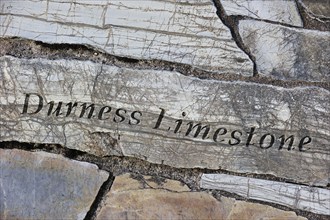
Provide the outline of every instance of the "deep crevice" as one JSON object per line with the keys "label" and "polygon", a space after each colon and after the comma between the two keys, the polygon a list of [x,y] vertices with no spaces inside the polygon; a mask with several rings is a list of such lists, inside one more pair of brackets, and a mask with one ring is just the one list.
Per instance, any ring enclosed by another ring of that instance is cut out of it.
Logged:
{"label": "deep crevice", "polygon": [[97,214],[97,212],[101,206],[102,201],[104,200],[106,195],[109,191],[110,190],[115,178],[111,173],[109,173],[109,177],[102,185],[95,199],[85,217],[84,220],[93,220],[96,218]]}
{"label": "deep crevice", "polygon": [[302,8],[299,2],[297,1],[299,0],[294,0],[295,2],[296,8],[299,15],[301,19],[303,26],[304,28],[306,26],[306,22],[303,15]]}
{"label": "deep crevice", "polygon": [[13,141],[0,141],[0,148],[3,149],[16,149],[34,152],[39,150],[44,151],[50,153],[58,154],[70,159],[76,160],[81,157],[87,155],[87,153],[79,150],[65,148],[58,144],[46,144],[32,143]]}
{"label": "deep crevice", "polygon": [[[19,58],[27,58],[25,59],[40,58],[54,60],[62,59],[73,60],[89,61],[108,65],[112,65],[123,68],[144,69],[156,70],[175,71],[183,75],[195,77],[203,80],[234,81],[257,83],[261,85],[268,85],[277,86],[285,88],[291,88],[307,86],[314,86],[330,90],[330,82],[312,82],[300,80],[286,80],[276,79],[270,76],[257,75],[254,73],[255,76],[244,76],[237,74],[221,74],[200,69],[189,65],[160,60],[140,60],[131,58],[112,55],[105,53],[84,45],[74,44],[51,44],[30,40],[14,37],[16,38],[0,38],[0,56],[8,55]],[[256,71],[256,67],[254,63],[254,71]]]}
{"label": "deep crevice", "polygon": [[[62,51],[64,52],[68,50],[74,50],[80,52],[81,52],[82,57],[84,52],[85,50],[89,55],[98,56],[99,54],[94,48],[81,44],[71,44],[67,43],[55,44],[50,44],[39,41],[35,41],[35,44],[45,49],[53,50],[58,51]],[[139,63],[139,60],[137,59],[127,57],[123,57],[112,55],[108,55],[107,58],[113,62],[117,61],[134,64],[135,63]],[[65,55],[65,53],[61,53],[61,55]],[[71,57],[68,53],[68,57]],[[87,59],[87,56],[83,57]],[[100,52],[100,53],[104,53],[105,52]]]}
{"label": "deep crevice", "polygon": [[225,11],[220,1],[221,0],[213,0],[213,2],[217,10],[216,12],[218,16],[224,25],[228,27],[232,35],[233,39],[236,43],[239,48],[246,54],[247,54],[250,59],[253,63],[253,76],[255,76],[258,74],[257,70],[256,59],[252,54],[248,47],[245,46],[241,37],[238,30],[238,24],[240,19],[245,18],[242,16],[228,16]]}

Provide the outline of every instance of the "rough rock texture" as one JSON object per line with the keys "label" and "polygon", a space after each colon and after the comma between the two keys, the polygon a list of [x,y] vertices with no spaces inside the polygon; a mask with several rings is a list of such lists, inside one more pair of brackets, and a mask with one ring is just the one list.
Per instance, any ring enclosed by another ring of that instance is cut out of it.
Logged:
{"label": "rough rock texture", "polygon": [[[307,8],[308,12],[315,16],[322,18],[329,18],[330,20],[330,1],[328,0],[300,0],[300,2],[302,2],[306,8]],[[330,22],[329,20],[328,22]]]}
{"label": "rough rock texture", "polygon": [[[287,0],[142,0],[0,0],[0,150],[0,219],[93,219],[136,219],[140,218],[211,219],[239,220],[244,219],[302,219],[299,215],[314,220],[329,220],[330,154],[330,46],[329,1]],[[113,185],[114,177],[128,172],[149,175],[143,176],[134,174],[117,177]],[[214,173],[215,178],[206,178],[205,173]]]}
{"label": "rough rock texture", "polygon": [[22,0],[22,1],[16,0],[12,1],[1,1],[0,10],[0,37],[21,37],[51,43],[85,44],[115,55],[140,59],[157,59],[189,64],[196,67],[221,73],[230,73],[248,75],[253,75],[253,63],[245,53],[239,49],[232,37],[229,29],[220,21],[215,12],[215,8],[210,0],[192,1],[188,3],[184,0],[172,1],[148,1],[114,1],[104,0],[95,2],[82,0],[60,2],[55,0],[43,1]]}
{"label": "rough rock texture", "polygon": [[329,45],[330,37],[330,33],[317,31],[299,29],[291,28],[259,21],[249,20],[243,20],[239,22],[239,31],[245,45],[249,48],[251,52],[256,58],[257,69],[260,74],[283,80],[323,81],[330,82],[330,74],[329,70],[330,62],[330,49]]}
{"label": "rough rock texture", "polygon": [[85,216],[96,196],[101,185],[108,177],[107,173],[98,169],[97,166],[83,162],[79,162],[67,159],[61,156],[43,152],[29,152],[15,149],[9,150],[0,149],[0,219],[84,219]]}
{"label": "rough rock texture", "polygon": [[297,8],[296,4],[294,0],[275,0],[277,1],[271,0],[220,0],[223,6],[227,15],[241,15],[248,16],[254,18],[267,20],[284,23],[296,26],[302,26],[302,21]]}
{"label": "rough rock texture", "polygon": [[330,215],[330,190],[287,183],[245,177],[222,174],[203,174],[200,183],[202,188],[209,189],[218,189],[237,194],[246,198],[269,202],[307,211],[319,214]]}
{"label": "rough rock texture", "polygon": [[221,197],[221,201],[218,201],[209,194],[204,192],[189,192],[188,188],[176,181],[147,176],[139,176],[126,174],[121,176],[116,177],[111,190],[107,195],[104,203],[98,214],[96,219],[190,219],[219,219],[228,220],[241,219],[239,220],[247,219],[251,220],[258,219],[306,219],[298,216],[293,212],[288,212],[279,210],[266,205],[262,205],[244,202],[224,197]]}
{"label": "rough rock texture", "polygon": [[41,143],[56,143],[71,148],[98,155],[121,155],[137,157],[154,163],[165,164],[175,167],[193,168],[198,167],[214,169],[220,168],[238,172],[268,173],[306,183],[327,185],[329,181],[330,160],[329,129],[330,119],[327,114],[330,108],[330,98],[329,91],[312,87],[289,89],[251,83],[211,81],[200,80],[193,77],[187,77],[175,72],[150,70],[138,70],[73,60],[20,59],[7,56],[0,59],[1,67],[0,76],[4,83],[0,86],[1,114],[1,140]]}
{"label": "rough rock texture", "polygon": [[241,201],[237,201],[236,203],[235,201],[234,207],[231,212],[227,219],[230,220],[245,220],[254,219],[259,220],[263,219],[272,220],[305,220],[307,219],[299,216],[298,216],[293,212],[289,212],[281,211],[277,209],[264,205],[257,204],[253,203],[249,203]]}

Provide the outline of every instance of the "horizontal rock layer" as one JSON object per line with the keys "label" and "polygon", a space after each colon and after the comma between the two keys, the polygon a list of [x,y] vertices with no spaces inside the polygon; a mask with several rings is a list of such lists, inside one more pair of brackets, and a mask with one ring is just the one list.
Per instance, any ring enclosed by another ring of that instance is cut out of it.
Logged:
{"label": "horizontal rock layer", "polygon": [[325,215],[330,215],[330,190],[319,188],[280,182],[266,180],[223,174],[203,174],[201,178],[201,188],[222,190],[240,195],[246,198],[256,200],[269,202],[286,206],[293,208]]}
{"label": "horizontal rock layer", "polygon": [[302,26],[302,21],[297,8],[296,2],[293,0],[261,0],[220,0],[227,15],[242,15],[252,17],[254,18],[267,20],[284,23],[297,26]]}
{"label": "horizontal rock layer", "polygon": [[243,20],[239,22],[239,32],[245,45],[256,59],[257,70],[261,75],[270,76],[277,79],[286,80],[293,80],[330,82],[330,74],[329,70],[330,62],[330,49],[329,45],[330,37],[330,33],[313,30],[306,30],[302,29],[285,27],[281,25],[272,24],[260,21],[248,20]]}
{"label": "horizontal rock layer", "polygon": [[270,174],[310,184],[325,185],[329,184],[330,159],[329,128],[330,120],[328,116],[330,99],[329,91],[314,87],[305,87],[290,89],[252,83],[203,80],[184,76],[176,72],[123,68],[84,61],[68,60],[22,59],[7,56],[0,58],[0,78],[3,83],[0,86],[0,141],[16,141],[40,143],[56,143],[70,148],[88,152],[97,155],[121,155],[137,157],[153,163],[166,164],[174,167],[222,169],[238,172],[242,172]]}
{"label": "horizontal rock layer", "polygon": [[221,196],[221,201],[218,201],[209,194],[205,192],[190,192],[186,185],[180,185],[180,182],[166,179],[160,179],[156,177],[149,177],[125,174],[116,178],[110,191],[107,195],[103,206],[99,211],[96,219],[113,219],[117,220],[122,219],[210,219],[233,220],[238,219],[242,220],[273,219],[284,219],[301,220],[306,219],[298,216],[293,212],[283,211],[269,206],[239,201]]}
{"label": "horizontal rock layer", "polygon": [[253,72],[253,63],[249,58],[236,44],[231,35],[230,31],[220,20],[216,14],[216,10],[211,0],[187,1],[151,1],[124,1],[111,1],[107,0],[95,1],[76,0],[76,2],[51,0],[47,1],[16,0],[14,1],[2,1],[0,9],[0,37],[21,37],[51,43],[61,43],[89,45],[105,52],[115,55],[140,59],[157,59],[192,65],[199,68],[220,73],[230,73],[247,75],[251,76]]}
{"label": "horizontal rock layer", "polygon": [[93,202],[102,184],[108,177],[107,173],[98,169],[96,165],[70,160],[58,155],[42,152],[30,152],[14,149],[8,150],[0,149],[0,219],[83,219]]}

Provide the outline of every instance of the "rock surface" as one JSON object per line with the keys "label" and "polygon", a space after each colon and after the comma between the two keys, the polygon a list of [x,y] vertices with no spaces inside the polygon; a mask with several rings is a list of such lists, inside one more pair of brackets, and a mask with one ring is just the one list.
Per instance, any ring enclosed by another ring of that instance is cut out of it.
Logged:
{"label": "rock surface", "polygon": [[[314,219],[323,220],[330,216],[330,126],[330,48],[329,1],[293,0],[141,0],[121,1],[109,0],[0,0],[0,219],[147,219],[222,219],[227,220],[256,219],[305,219],[295,214]],[[120,174],[132,172],[115,178],[109,173]],[[110,173],[99,170],[95,163]],[[226,174],[202,174],[206,172]],[[134,173],[153,175],[143,176]]]}
{"label": "rock surface", "polygon": [[84,219],[85,216],[96,196],[100,187],[109,175],[104,171],[100,171],[96,165],[70,160],[58,155],[42,152],[30,152],[12,149],[8,150],[0,149],[0,219]]}
{"label": "rock surface", "polygon": [[330,62],[330,49],[329,45],[330,37],[330,33],[318,31],[291,28],[259,21],[249,20],[243,20],[239,22],[239,32],[245,45],[249,48],[251,52],[256,58],[256,63],[258,71],[261,75],[271,76],[277,79],[286,80],[317,81],[330,82],[330,74],[329,70]]}
{"label": "rock surface", "polygon": [[253,72],[253,63],[249,58],[236,44],[231,35],[230,31],[220,20],[216,14],[216,10],[211,0],[203,0],[186,2],[185,0],[171,1],[153,1],[151,5],[149,1],[111,1],[107,0],[93,1],[78,0],[74,2],[51,0],[47,1],[39,0],[16,0],[12,1],[1,1],[0,6],[0,37],[21,37],[51,43],[82,44],[91,46],[111,54],[139,59],[157,59],[192,65],[202,69],[224,73],[242,74],[251,76]]}
{"label": "rock surface", "polygon": [[315,16],[322,18],[330,18],[330,1],[328,0],[300,0],[304,5],[307,9],[309,13],[313,14]]}
{"label": "rock surface", "polygon": [[106,155],[133,156],[153,163],[164,164],[176,167],[194,168],[225,169],[237,172],[266,173],[305,183],[326,186],[329,182],[330,161],[329,126],[330,93],[326,90],[314,87],[299,87],[291,89],[253,83],[204,80],[184,76],[176,72],[151,70],[137,70],[74,60],[22,59],[7,56],[0,58],[0,76],[4,83],[0,87],[1,114],[0,123],[0,140],[40,143],[56,143],[71,148],[102,156]]}
{"label": "rock surface", "polygon": [[297,8],[296,4],[294,0],[261,0],[220,0],[223,6],[227,15],[242,15],[252,17],[254,18],[267,20],[284,23],[296,26],[302,26],[302,21]]}
{"label": "rock surface", "polygon": [[201,180],[201,188],[222,190],[236,194],[244,197],[250,199],[269,202],[290,207],[294,209],[299,209],[319,214],[328,215],[330,216],[330,190],[326,189],[293,184],[252,178],[222,174],[203,174]]}
{"label": "rock surface", "polygon": [[[323,220],[330,216],[330,116],[330,47],[329,1],[293,0],[130,0],[0,0],[0,219],[164,219],[199,219],[250,220],[271,219],[275,220],[304,219],[296,214],[313,219]],[[109,173],[120,174],[132,172],[115,178]],[[109,172],[101,171],[95,164]],[[226,174],[202,174],[206,172]],[[140,173],[152,175],[141,177]]]}
{"label": "rock surface", "polygon": [[187,186],[183,185],[176,181],[165,179],[157,179],[157,177],[150,177],[125,174],[121,176],[116,177],[113,186],[107,196],[102,208],[100,209],[96,219],[164,219],[221,219],[225,220],[244,219],[254,220],[263,218],[268,219],[306,219],[298,216],[293,212],[287,212],[268,206],[239,201],[221,196],[221,201],[218,201],[209,194],[204,192],[190,192]]}

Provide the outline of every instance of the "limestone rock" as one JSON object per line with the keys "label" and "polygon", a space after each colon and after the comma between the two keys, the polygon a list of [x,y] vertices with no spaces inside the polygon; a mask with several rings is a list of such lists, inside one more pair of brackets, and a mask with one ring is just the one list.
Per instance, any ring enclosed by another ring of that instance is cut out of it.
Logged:
{"label": "limestone rock", "polygon": [[[221,201],[218,201],[209,194],[204,192],[190,192],[186,186],[172,180],[165,180],[157,186],[153,183],[154,187],[149,185],[151,177],[133,176],[126,174],[121,176],[116,177],[113,186],[107,195],[104,203],[98,214],[96,219],[188,219],[218,219],[229,220],[240,219],[253,220],[265,218],[266,219],[306,219],[298,216],[293,212],[288,212],[273,208],[269,206],[238,201],[225,197],[221,197]],[[169,182],[177,187],[169,188],[163,185]]]}
{"label": "limestone rock", "polygon": [[223,6],[227,15],[242,15],[252,17],[254,18],[267,20],[284,23],[297,26],[302,26],[302,21],[297,8],[296,4],[294,0],[261,0],[221,0],[221,3]]}
{"label": "limestone rock", "polygon": [[256,57],[256,61],[258,72],[263,75],[271,76],[277,79],[288,80],[317,81],[330,82],[330,74],[329,69],[330,63],[329,59],[330,55],[330,46],[329,48],[330,33],[312,30],[308,30],[291,28],[259,21],[247,20],[243,20],[239,22],[239,31],[244,43],[250,50],[252,54]]}
{"label": "limestone rock", "polygon": [[0,86],[0,140],[39,143],[56,143],[71,148],[97,155],[120,155],[136,157],[153,163],[164,164],[176,167],[192,168],[197,167],[213,169],[224,169],[236,172],[242,172],[270,174],[313,185],[325,185],[329,184],[330,159],[329,128],[330,94],[327,90],[315,87],[298,87],[293,89],[243,82],[226,82],[210,80],[203,80],[185,76],[176,72],[155,70],[122,68],[90,62],[71,60],[22,59],[7,56],[0,58],[0,77],[3,82]]}
{"label": "limestone rock", "polygon": [[302,2],[308,11],[310,13],[314,15],[315,16],[322,18],[330,18],[330,1],[328,0],[300,0],[300,2]]}
{"label": "limestone rock", "polygon": [[253,72],[253,63],[243,51],[239,49],[232,37],[230,31],[216,15],[216,10],[211,0],[185,1],[186,0],[168,1],[144,1],[115,1],[105,0],[93,1],[77,0],[73,1],[41,0],[17,0],[13,1],[0,1],[0,37],[21,37],[51,43],[81,44],[88,45],[111,54],[139,59],[155,59],[187,64],[203,69],[220,73],[242,74],[251,76]]}
{"label": "limestone rock", "polygon": [[330,216],[330,190],[326,189],[295,184],[286,183],[275,181],[266,180],[223,174],[203,174],[200,183],[202,188],[211,189],[218,189],[237,194],[246,198],[278,204],[290,207],[294,209],[299,209],[319,214],[328,215]]}
{"label": "limestone rock", "polygon": [[8,150],[0,149],[0,219],[6,220],[7,219],[84,219],[85,216],[96,196],[101,185],[108,177],[107,173],[98,169],[96,165],[70,160],[58,155],[42,152],[30,152],[14,149]]}
{"label": "limestone rock", "polygon": [[111,188],[111,191],[116,192],[123,192],[132,190],[149,189],[160,189],[160,191],[165,190],[179,193],[180,192],[190,192],[190,189],[184,184],[178,181],[173,180],[164,178],[163,177],[143,175],[131,173],[127,173],[116,177],[116,178],[114,183]]}
{"label": "limestone rock", "polygon": [[296,216],[295,212],[284,211],[265,205],[258,204],[254,203],[249,203],[241,201],[236,201],[232,210],[229,216],[228,215],[228,220],[246,220],[253,219],[257,220],[261,219],[274,220],[308,220],[305,218],[300,216]]}

